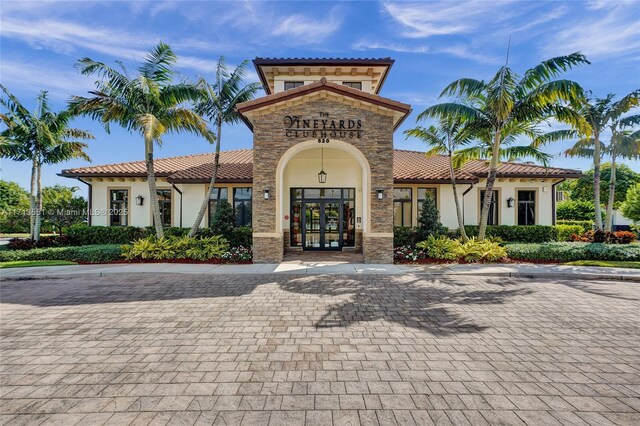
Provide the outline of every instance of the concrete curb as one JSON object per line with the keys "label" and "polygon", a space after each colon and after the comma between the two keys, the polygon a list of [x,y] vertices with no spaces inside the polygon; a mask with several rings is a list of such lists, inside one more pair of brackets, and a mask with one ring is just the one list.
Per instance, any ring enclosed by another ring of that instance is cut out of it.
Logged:
{"label": "concrete curb", "polygon": [[[362,272],[356,273],[334,272],[326,272],[310,273],[306,271],[288,271],[284,272],[254,272],[246,275],[299,275],[303,276],[322,275],[355,275],[359,276],[372,275],[417,275],[437,278],[450,276],[461,277],[497,277],[526,278],[530,279],[541,278],[571,280],[595,280],[618,281],[640,282],[640,275],[622,275],[579,273],[528,273],[506,272],[440,272],[408,271],[400,273],[376,273]],[[106,272],[57,274],[25,275],[2,277],[1,281],[55,280],[72,278],[83,278],[88,279],[98,277],[110,277],[126,274],[165,275],[170,274],[179,275],[222,276],[237,275],[228,273],[222,274],[179,272],[149,273],[151,272],[110,271]]]}

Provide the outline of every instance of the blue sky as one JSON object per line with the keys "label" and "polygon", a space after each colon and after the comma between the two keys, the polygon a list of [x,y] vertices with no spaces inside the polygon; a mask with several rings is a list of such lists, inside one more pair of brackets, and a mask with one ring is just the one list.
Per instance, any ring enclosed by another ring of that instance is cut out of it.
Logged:
{"label": "blue sky", "polygon": [[[132,67],[160,40],[170,44],[178,55],[178,70],[182,77],[194,79],[198,76],[211,77],[215,60],[222,54],[230,64],[257,57],[393,57],[396,61],[380,95],[412,104],[414,113],[395,134],[395,148],[423,150],[423,144],[405,139],[401,131],[415,124],[415,116],[424,108],[438,101],[438,95],[446,84],[460,77],[489,78],[504,62],[508,39],[512,36],[510,64],[519,73],[549,57],[581,50],[593,64],[566,73],[566,77],[573,79],[599,97],[613,92],[621,96],[640,87],[640,3],[636,1],[505,1],[364,2],[230,2],[196,1],[35,2],[3,0],[0,4],[0,81],[30,107],[40,88],[49,90],[54,107],[63,108],[70,94],[82,95],[92,88],[92,79],[78,74],[73,64],[85,56],[109,63],[120,60]],[[77,119],[73,125],[92,131],[97,140],[90,142],[89,154],[95,164],[143,159],[143,145],[138,137],[113,126],[110,135],[99,125],[87,119]],[[157,152],[158,157],[205,152],[212,149],[205,141],[192,136],[168,136]],[[224,129],[223,149],[251,148],[252,135],[243,124]],[[2,178],[28,185],[30,169],[28,165],[2,160]],[[45,185],[57,183],[72,185],[74,181],[56,176],[60,169],[86,165],[85,161],[72,161],[61,165],[44,167]],[[589,160],[568,159],[558,155],[552,163],[557,166],[589,169]],[[570,143],[557,143],[546,148],[549,153],[560,154]],[[248,80],[258,81],[252,68]],[[631,167],[640,171],[640,162],[632,162]]]}

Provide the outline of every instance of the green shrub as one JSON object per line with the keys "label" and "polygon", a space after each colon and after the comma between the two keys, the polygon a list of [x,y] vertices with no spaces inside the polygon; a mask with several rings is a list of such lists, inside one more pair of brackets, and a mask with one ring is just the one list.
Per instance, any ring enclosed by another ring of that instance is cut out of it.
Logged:
{"label": "green shrub", "polygon": [[509,244],[505,247],[510,258],[519,260],[567,262],[581,260],[609,260],[632,261],[640,261],[640,244],[618,245],[613,245],[601,243],[559,242],[553,243],[529,244]]}
{"label": "green shrub", "polygon": [[435,259],[446,260],[450,260],[452,261],[457,260],[464,256],[463,244],[458,239],[451,239],[445,236],[434,237],[434,235],[430,235],[426,240],[421,242],[416,245],[417,248],[424,250],[428,257]]}
{"label": "green shrub", "polygon": [[185,236],[186,237],[167,237],[160,239],[152,237],[136,240],[131,244],[122,246],[122,256],[128,260],[140,259],[159,260],[182,259],[190,259],[204,261],[220,258],[228,250],[229,246],[227,242],[223,237],[219,236],[206,237],[202,238],[198,237],[193,238]]}
{"label": "green shrub", "polygon": [[468,262],[478,262],[482,261],[493,262],[503,259],[507,257],[506,249],[497,242],[485,239],[486,240],[476,240],[474,237],[465,242],[462,247],[464,253],[463,256],[464,260]]}
{"label": "green shrub", "polygon": [[229,241],[231,240],[236,220],[234,210],[231,204],[227,200],[222,200],[218,202],[210,227],[214,235],[218,235],[222,236]]}
{"label": "green shrub", "polygon": [[583,233],[583,227],[579,225],[556,225],[555,227],[558,231],[557,241],[571,241],[572,235],[579,235]]}
{"label": "green shrub", "polygon": [[73,240],[76,244],[80,246],[98,244],[124,244],[152,235],[153,231],[149,228],[145,228],[128,226],[88,226],[84,224],[70,226],[67,231],[67,237]]}
{"label": "green shrub", "polygon": [[78,246],[66,247],[44,248],[28,250],[6,250],[0,251],[0,262],[11,261],[42,260],[64,260],[83,263],[102,263],[115,261],[121,259],[121,249],[119,245],[92,245],[90,246]]}
{"label": "green shrub", "polygon": [[415,246],[418,241],[419,241],[417,228],[407,227],[394,227],[394,247],[407,246]]}
{"label": "green shrub", "polygon": [[569,200],[558,202],[557,204],[556,211],[556,217],[561,220],[593,221],[595,218],[595,209],[593,201]]}
{"label": "green shrub", "polygon": [[426,240],[421,242],[416,245],[417,248],[424,250],[427,256],[434,259],[447,260],[453,261],[463,259],[468,262],[478,262],[482,261],[493,262],[503,259],[507,257],[507,253],[504,247],[497,242],[486,239],[484,240],[479,240],[472,238],[464,244],[456,239],[451,239],[445,236],[436,237],[430,235]]}
{"label": "green shrub", "polygon": [[589,231],[593,230],[594,222],[591,220],[557,220],[557,225],[575,225],[580,226],[584,229],[579,233],[585,233]]}
{"label": "green shrub", "polygon": [[418,221],[417,235],[419,240],[423,240],[432,235],[438,236],[443,234],[446,232],[446,228],[442,225],[436,203],[434,199],[430,197],[426,197],[422,205],[422,207]]}
{"label": "green shrub", "polygon": [[232,247],[240,247],[251,248],[253,244],[253,233],[252,228],[247,226],[234,228],[231,234],[231,238],[229,240],[229,245]]}
{"label": "green shrub", "polygon": [[[557,241],[558,234],[558,230],[552,226],[536,225],[525,226],[517,225],[493,225],[487,227],[486,237],[495,237],[507,242],[519,242],[536,243]],[[472,225],[465,225],[466,232],[469,238],[478,236],[478,226]]]}

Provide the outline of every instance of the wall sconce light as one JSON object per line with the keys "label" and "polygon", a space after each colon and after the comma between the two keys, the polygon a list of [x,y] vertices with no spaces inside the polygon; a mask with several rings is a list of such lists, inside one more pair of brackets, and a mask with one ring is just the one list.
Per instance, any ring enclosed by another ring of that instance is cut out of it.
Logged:
{"label": "wall sconce light", "polygon": [[144,199],[145,198],[140,195],[139,195],[135,198],[136,202],[136,205],[141,206],[143,205]]}
{"label": "wall sconce light", "polygon": [[382,200],[383,199],[384,191],[385,190],[379,189],[377,191],[377,198],[378,200]]}
{"label": "wall sconce light", "polygon": [[507,199],[507,207],[509,208],[513,208],[515,200],[513,197],[511,197]]}
{"label": "wall sconce light", "polygon": [[265,200],[269,200],[270,198],[270,190],[268,189],[264,189],[263,194],[264,201]]}

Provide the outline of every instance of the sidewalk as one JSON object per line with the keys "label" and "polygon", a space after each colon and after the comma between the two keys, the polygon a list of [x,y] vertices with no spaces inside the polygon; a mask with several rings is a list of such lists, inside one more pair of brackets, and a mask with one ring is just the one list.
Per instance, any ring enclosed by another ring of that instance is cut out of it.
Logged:
{"label": "sidewalk", "polygon": [[312,275],[335,274],[394,275],[414,274],[438,276],[443,275],[494,276],[559,278],[570,279],[596,279],[640,281],[640,270],[636,269],[617,268],[583,267],[564,265],[518,264],[440,264],[418,265],[368,264],[353,264],[341,262],[310,262],[286,263],[276,264],[247,264],[243,265],[183,264],[169,263],[80,265],[41,267],[13,268],[0,270],[0,279],[15,279],[61,277],[71,275],[94,275],[105,276],[128,273],[162,274],[167,273],[215,275],[258,274],[295,274]]}

